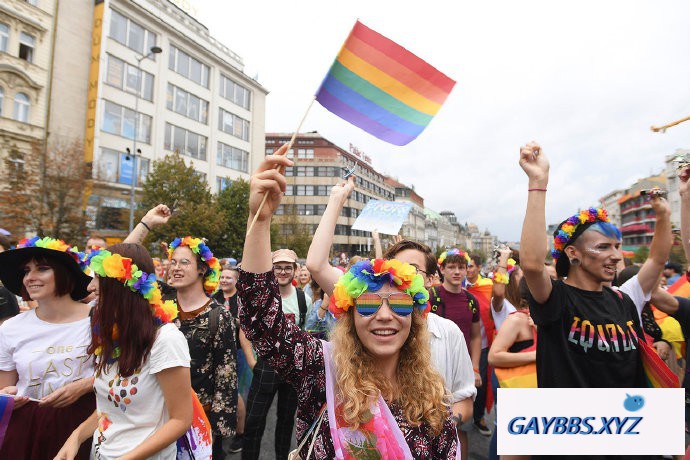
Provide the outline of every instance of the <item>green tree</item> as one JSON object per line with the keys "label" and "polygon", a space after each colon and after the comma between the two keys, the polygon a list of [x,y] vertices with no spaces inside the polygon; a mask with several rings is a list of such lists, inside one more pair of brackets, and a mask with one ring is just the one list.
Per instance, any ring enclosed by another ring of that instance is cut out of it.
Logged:
{"label": "green tree", "polygon": [[218,194],[217,200],[218,204],[223,211],[226,217],[223,228],[218,239],[217,245],[214,249],[220,254],[227,257],[233,257],[240,260],[242,254],[247,226],[247,222],[249,211],[248,207],[249,193],[249,183],[241,179],[233,182]]}
{"label": "green tree", "polygon": [[311,225],[304,223],[301,219],[297,212],[297,206],[293,204],[285,203],[283,205],[284,210],[282,215],[274,216],[274,223],[278,226],[277,233],[272,239],[273,245],[273,249],[280,248],[288,248],[294,250],[298,257],[305,258],[312,241],[313,235]]}
{"label": "green tree", "polygon": [[638,263],[644,263],[648,257],[649,255],[649,247],[647,246],[642,245],[635,251],[633,259],[633,262]]}
{"label": "green tree", "polygon": [[205,179],[194,170],[193,166],[186,166],[184,159],[176,153],[154,162],[151,172],[143,185],[143,197],[137,214],[140,219],[148,210],[161,203],[173,208],[173,215],[166,225],[155,228],[147,237],[144,242],[150,244],[156,241],[170,242],[176,237],[189,235],[206,238],[209,246],[214,254],[221,255],[216,248],[216,244],[220,243],[225,223],[227,219],[225,212],[218,204],[208,187]]}

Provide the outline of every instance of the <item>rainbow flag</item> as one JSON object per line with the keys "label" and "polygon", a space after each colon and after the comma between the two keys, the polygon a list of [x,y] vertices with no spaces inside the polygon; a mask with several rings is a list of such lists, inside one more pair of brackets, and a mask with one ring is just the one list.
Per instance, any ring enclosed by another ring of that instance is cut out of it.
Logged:
{"label": "rainbow flag", "polygon": [[401,46],[357,21],[316,94],[316,100],[326,109],[384,141],[397,145],[406,145],[420,134],[439,110],[455,84],[453,80]]}
{"label": "rainbow flag", "polygon": [[674,296],[690,298],[690,282],[689,282],[686,274],[684,274],[672,285],[668,287],[668,292],[674,295]]}
{"label": "rainbow flag", "polygon": [[3,395],[3,397],[0,397],[0,446],[2,446],[7,428],[10,420],[13,409],[14,403],[14,397],[11,395]]}

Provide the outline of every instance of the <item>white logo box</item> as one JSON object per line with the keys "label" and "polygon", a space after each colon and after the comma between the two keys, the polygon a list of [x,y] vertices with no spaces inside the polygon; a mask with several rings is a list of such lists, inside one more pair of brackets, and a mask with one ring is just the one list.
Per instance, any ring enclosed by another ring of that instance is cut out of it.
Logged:
{"label": "white logo box", "polygon": [[505,389],[499,388],[497,410],[498,455],[592,455],[596,454],[637,455],[682,455],[685,451],[685,394],[684,389],[628,388],[553,388]]}

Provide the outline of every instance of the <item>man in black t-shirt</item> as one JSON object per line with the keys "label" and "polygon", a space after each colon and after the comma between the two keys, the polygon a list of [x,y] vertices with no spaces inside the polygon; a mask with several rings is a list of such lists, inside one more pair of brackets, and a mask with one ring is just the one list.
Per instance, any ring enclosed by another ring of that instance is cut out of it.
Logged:
{"label": "man in black t-shirt", "polygon": [[[616,292],[604,286],[615,278],[617,264],[621,259],[621,232],[610,223],[604,210],[592,208],[586,209],[562,222],[554,233],[554,249],[552,253],[559,277],[566,280],[552,281],[544,269],[545,249],[543,234],[545,223],[545,202],[549,165],[548,160],[537,143],[531,143],[521,148],[519,163],[529,178],[527,210],[522,231],[521,248],[521,266],[531,293],[530,312],[538,327],[537,368],[539,387],[641,387],[645,382],[639,352],[638,340],[644,340],[637,310],[631,299],[625,294]],[[657,219],[664,225],[669,219]]]}

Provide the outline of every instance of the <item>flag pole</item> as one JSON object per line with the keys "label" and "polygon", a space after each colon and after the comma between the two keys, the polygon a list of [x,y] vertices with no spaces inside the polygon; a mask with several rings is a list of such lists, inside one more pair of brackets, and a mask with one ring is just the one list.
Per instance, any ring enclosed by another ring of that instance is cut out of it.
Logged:
{"label": "flag pole", "polygon": [[[285,155],[291,149],[298,134],[313,104],[316,99],[315,95],[310,102],[297,128],[294,132],[288,144],[288,146],[284,153]],[[263,198],[257,211],[247,231],[246,235],[249,235],[258,218],[263,207],[264,206],[268,196],[268,193],[266,193]],[[273,169],[279,169],[282,167],[278,165]]]}

